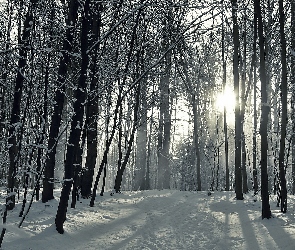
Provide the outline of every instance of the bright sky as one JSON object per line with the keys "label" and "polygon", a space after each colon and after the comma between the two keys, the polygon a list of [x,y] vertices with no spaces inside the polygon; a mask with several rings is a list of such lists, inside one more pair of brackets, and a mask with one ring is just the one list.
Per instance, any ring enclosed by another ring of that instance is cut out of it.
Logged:
{"label": "bright sky", "polygon": [[235,100],[235,96],[232,88],[226,86],[224,93],[221,92],[217,94],[216,99],[216,104],[215,102],[216,107],[219,112],[223,113],[224,109],[226,106],[228,126],[229,125],[234,125],[235,117],[234,118]]}

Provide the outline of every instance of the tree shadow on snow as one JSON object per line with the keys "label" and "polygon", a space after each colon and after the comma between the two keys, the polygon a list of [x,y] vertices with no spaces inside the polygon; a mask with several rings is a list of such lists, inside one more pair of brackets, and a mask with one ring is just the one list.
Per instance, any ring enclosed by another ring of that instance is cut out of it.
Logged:
{"label": "tree shadow on snow", "polygon": [[[218,198],[213,200],[215,201],[210,204],[211,211],[217,213],[216,216],[224,215],[224,220],[225,230],[224,230],[228,237],[228,245],[232,245],[233,249],[237,247],[246,246],[246,249],[260,249],[260,245],[256,238],[256,234],[254,229],[251,223],[246,206],[243,205],[245,201],[236,201],[233,197],[232,193],[227,193],[222,197],[218,196]],[[241,230],[239,234],[239,226]]]}

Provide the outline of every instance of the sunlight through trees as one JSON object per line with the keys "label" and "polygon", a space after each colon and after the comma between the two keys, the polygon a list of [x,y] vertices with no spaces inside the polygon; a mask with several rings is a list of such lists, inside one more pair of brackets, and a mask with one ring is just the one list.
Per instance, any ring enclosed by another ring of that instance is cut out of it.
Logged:
{"label": "sunlight through trees", "polygon": [[[113,195],[126,190],[169,189],[196,191],[235,191],[237,200],[243,200],[245,194],[261,195],[262,207],[262,218],[271,218],[269,195],[273,192],[277,197],[277,203],[283,213],[287,212],[288,195],[295,192],[295,130],[294,49],[295,3],[280,1],[250,1],[248,5],[244,1],[229,0],[220,1],[152,0],[112,1],[74,0],[63,1],[42,0],[25,0],[21,1],[1,0],[0,6],[0,185],[6,190],[2,217],[4,222],[20,196],[24,197],[20,215],[24,221],[34,200],[42,200],[43,204],[60,197],[54,197],[54,188],[62,188],[55,223],[58,233],[64,233],[68,203],[74,209],[79,199],[90,199],[90,207],[95,206],[95,200],[109,192]],[[1,239],[6,232],[3,228]]]}

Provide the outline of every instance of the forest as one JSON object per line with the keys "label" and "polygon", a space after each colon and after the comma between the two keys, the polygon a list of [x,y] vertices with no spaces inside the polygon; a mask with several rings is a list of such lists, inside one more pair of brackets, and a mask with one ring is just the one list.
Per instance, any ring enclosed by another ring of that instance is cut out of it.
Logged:
{"label": "forest", "polygon": [[166,0],[162,1],[148,0],[0,0],[0,179],[3,229],[0,238],[0,247],[6,231],[5,225],[19,202],[20,228],[36,202],[48,204],[54,200],[59,202],[54,217],[54,228],[63,235],[69,208],[73,209],[80,203],[92,208],[104,196],[115,196],[125,192],[151,190],[172,190],[196,192],[205,192],[209,196],[215,192],[233,192],[236,200],[242,200],[250,195],[261,202],[260,216],[269,220],[273,217],[270,204],[270,196],[275,197],[275,203],[283,215],[289,211],[288,198],[295,194],[295,89],[295,0],[219,0]]}

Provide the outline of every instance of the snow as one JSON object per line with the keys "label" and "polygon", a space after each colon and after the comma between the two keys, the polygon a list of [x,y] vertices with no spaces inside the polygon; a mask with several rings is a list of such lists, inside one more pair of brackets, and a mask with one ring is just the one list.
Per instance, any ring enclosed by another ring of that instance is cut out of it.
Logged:
{"label": "snow", "polygon": [[[110,249],[114,250],[121,249],[159,249],[163,250],[180,249],[266,249],[270,250],[274,249],[295,250],[295,223],[294,212],[295,196],[289,196],[288,205],[289,209],[286,214],[282,214],[276,206],[276,197],[271,195],[270,200],[273,218],[261,220],[261,200],[246,194],[244,201],[236,201],[234,192],[213,192],[210,196],[205,192],[196,192],[169,190],[151,191],[125,192],[111,196],[107,192],[104,197],[98,196],[94,207],[89,206],[90,200],[83,199],[77,202],[77,206],[74,210],[69,207],[66,220],[64,224],[65,233],[61,235],[56,232],[54,222],[58,204],[58,198],[47,203],[35,202],[21,228],[16,227],[22,219],[18,217],[22,201],[18,202],[16,208],[8,214],[6,226],[7,230],[2,244],[3,250],[22,249],[102,249]],[[55,196],[59,198],[60,190],[55,190]]]}

